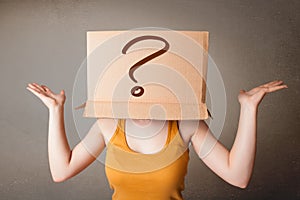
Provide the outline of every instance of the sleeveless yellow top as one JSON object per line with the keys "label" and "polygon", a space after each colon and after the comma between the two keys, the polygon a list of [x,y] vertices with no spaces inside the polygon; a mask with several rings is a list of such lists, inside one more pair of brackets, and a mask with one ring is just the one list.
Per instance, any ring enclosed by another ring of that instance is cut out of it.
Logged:
{"label": "sleeveless yellow top", "polygon": [[112,198],[114,200],[143,200],[147,199],[156,200],[183,200],[181,192],[184,190],[184,178],[187,173],[187,167],[189,159],[189,150],[181,138],[178,127],[177,120],[171,120],[168,124],[168,135],[166,143],[162,150],[154,154],[144,154],[133,151],[127,144],[124,128],[125,126],[125,119],[120,119],[116,130],[110,141],[108,142],[105,161],[105,170],[110,186],[114,191]]}

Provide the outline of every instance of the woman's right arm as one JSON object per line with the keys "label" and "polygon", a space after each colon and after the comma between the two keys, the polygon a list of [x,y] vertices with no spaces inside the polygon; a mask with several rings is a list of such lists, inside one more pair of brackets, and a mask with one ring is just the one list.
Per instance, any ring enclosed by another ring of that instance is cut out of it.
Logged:
{"label": "woman's right arm", "polygon": [[49,111],[48,147],[49,163],[52,177],[55,182],[61,182],[66,180],[74,176],[80,172],[92,163],[100,154],[105,147],[105,143],[103,137],[101,133],[100,124],[100,120],[97,120],[95,124],[91,128],[88,133],[83,140],[76,145],[72,151],[70,148],[67,139],[64,124],[64,106],[65,98],[64,91],[62,91],[58,94],[54,94],[50,89],[45,86],[40,86],[34,83],[28,85],[27,89],[29,90],[42,100],[44,104],[48,107]]}

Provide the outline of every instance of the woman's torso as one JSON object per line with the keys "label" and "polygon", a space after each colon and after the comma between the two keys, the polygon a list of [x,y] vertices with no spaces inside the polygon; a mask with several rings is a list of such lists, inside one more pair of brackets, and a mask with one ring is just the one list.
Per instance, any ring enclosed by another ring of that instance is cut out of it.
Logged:
{"label": "woman's torso", "polygon": [[165,121],[168,123],[158,123],[148,127],[151,131],[146,134],[138,134],[141,129],[137,128],[124,120],[118,120],[116,129],[110,137],[106,137],[107,146],[106,161],[106,173],[111,187],[114,191],[113,199],[182,199],[181,192],[184,188],[184,178],[187,172],[187,165],[189,158],[187,145],[183,140],[179,132],[177,121]]}

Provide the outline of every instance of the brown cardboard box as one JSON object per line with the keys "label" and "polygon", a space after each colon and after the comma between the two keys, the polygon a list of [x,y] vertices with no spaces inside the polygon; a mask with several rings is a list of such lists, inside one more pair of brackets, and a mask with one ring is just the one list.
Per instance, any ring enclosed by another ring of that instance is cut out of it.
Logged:
{"label": "brown cardboard box", "polygon": [[160,119],[165,120],[204,119],[208,118],[208,113],[205,101],[206,91],[206,80],[208,52],[208,32],[204,31],[182,31],[160,30],[132,30],[130,31],[93,31],[87,32],[87,74],[88,98],[85,105],[83,117],[108,118]]}

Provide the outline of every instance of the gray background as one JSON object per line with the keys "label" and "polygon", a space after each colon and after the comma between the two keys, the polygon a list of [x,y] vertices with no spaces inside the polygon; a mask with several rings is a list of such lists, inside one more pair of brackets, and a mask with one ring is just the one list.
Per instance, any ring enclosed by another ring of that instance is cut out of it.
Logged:
{"label": "gray background", "polygon": [[47,85],[56,92],[65,88],[67,99],[65,113],[67,135],[72,148],[80,141],[73,122],[71,101],[73,85],[76,73],[86,54],[86,30],[126,30],[139,27],[162,27],[177,30],[208,30],[210,34],[210,54],[218,66],[224,80],[227,95],[228,107],[224,129],[220,139],[229,149],[232,145],[237,127],[239,112],[237,94],[240,89],[248,89],[274,79],[283,79],[290,88],[265,97],[260,107],[258,115],[258,130],[257,153],[253,175],[249,186],[244,190],[232,186],[226,183],[209,170],[192,150],[184,195],[186,199],[299,199],[299,115],[299,15],[300,3],[296,0],[237,1],[239,0],[219,1],[176,0],[172,1],[123,1],[0,1],[0,86],[1,90],[0,119],[1,134],[0,147],[0,199],[110,199],[111,193],[104,172],[104,165],[96,161],[80,174],[63,183],[53,183],[50,174],[47,153],[47,134],[48,112],[45,106],[25,88],[28,83],[33,81]]}

